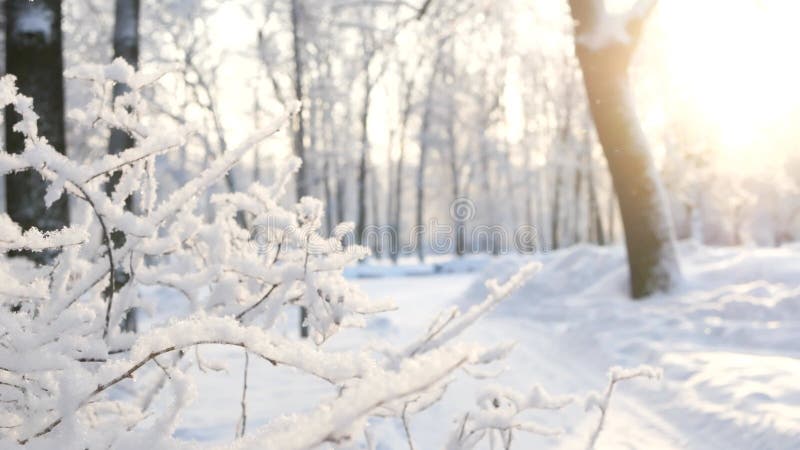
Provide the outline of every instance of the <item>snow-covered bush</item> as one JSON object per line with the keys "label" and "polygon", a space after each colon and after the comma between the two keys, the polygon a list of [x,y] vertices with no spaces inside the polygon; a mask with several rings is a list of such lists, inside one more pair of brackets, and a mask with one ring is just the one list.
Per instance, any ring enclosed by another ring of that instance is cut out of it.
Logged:
{"label": "snow-covered bush", "polygon": [[[195,208],[196,198],[220,179],[254,144],[273,135],[286,122],[291,110],[241,145],[214,161],[204,172],[164,199],[156,198],[155,157],[184,144],[189,131],[146,126],[137,113],[142,89],[159,77],[144,75],[118,60],[108,66],[86,66],[72,72],[70,76],[90,80],[98,97],[73,117],[99,126],[123,129],[136,137],[137,145],[123,153],[80,164],[56,152],[38,132],[32,100],[17,93],[13,75],[0,79],[0,103],[12,106],[23,117],[14,129],[25,136],[25,151],[18,155],[0,154],[0,173],[36,169],[49,183],[46,202],[51,203],[65,193],[87,205],[68,228],[48,233],[23,231],[6,216],[1,216],[0,302],[0,386],[2,446],[23,445],[45,448],[169,447],[179,444],[170,438],[181,408],[192,399],[191,381],[177,360],[190,357],[189,348],[211,343],[236,346],[275,365],[291,366],[338,386],[339,395],[305,415],[279,419],[237,441],[237,446],[267,448],[309,448],[326,441],[343,442],[360,436],[367,416],[398,414],[413,394],[419,410],[427,397],[432,403],[450,374],[464,366],[491,362],[503,356],[509,347],[485,348],[452,342],[465,327],[534,271],[533,266],[494,291],[483,305],[460,317],[435,323],[426,336],[403,350],[387,350],[385,357],[366,351],[329,352],[321,345],[340,328],[363,325],[365,315],[392,308],[390,304],[371,301],[342,276],[342,267],[366,254],[362,247],[342,247],[341,238],[350,226],[338,226],[331,240],[320,236],[322,204],[306,197],[292,210],[278,205],[291,172],[272,186],[252,185],[247,191],[213,196],[213,222]],[[154,299],[141,298],[142,286],[168,286],[184,293],[192,313],[138,334],[121,332],[119,323],[130,308],[152,309]],[[288,339],[270,329],[287,306],[306,306],[312,342]],[[37,267],[24,258],[9,258],[8,251],[24,249],[35,251],[59,248],[49,265]],[[107,94],[112,83],[127,83],[132,90],[112,102]],[[170,392],[174,399],[170,407],[156,411],[152,398]],[[125,383],[134,385],[134,395],[123,395],[116,390]],[[119,180],[108,194],[109,177],[119,171]],[[258,235],[241,225],[243,218]],[[131,197],[135,206],[124,207]]]}
{"label": "snow-covered bush", "polygon": [[[70,227],[48,233],[20,229],[7,215],[0,215],[0,404],[0,445],[4,448],[170,448],[188,445],[172,438],[182,408],[192,401],[194,390],[187,368],[189,361],[204,366],[197,347],[211,344],[241,347],[247,355],[304,372],[330,383],[337,394],[304,414],[281,417],[246,434],[246,401],[233,448],[304,449],[328,442],[343,445],[367,435],[368,417],[407,417],[438,402],[456,370],[501,360],[511,348],[507,343],[488,348],[456,341],[462,331],[506,297],[539,268],[530,264],[503,284],[489,281],[487,298],[462,314],[456,309],[446,311],[416,340],[401,348],[332,351],[323,344],[341,328],[363,326],[364,316],[393,308],[392,303],[369,301],[361,290],[343,277],[342,268],[367,254],[366,248],[341,244],[352,225],[337,226],[329,239],[320,235],[323,207],[319,201],[305,197],[291,209],[278,203],[298,161],[290,161],[284,177],[268,187],[255,183],[244,192],[212,195],[213,215],[197,207],[196,199],[218,181],[252,146],[276,133],[294,111],[288,111],[242,144],[211,163],[201,174],[167,196],[159,199],[155,174],[156,156],[184,145],[190,130],[147,126],[140,116],[141,91],[160,76],[136,72],[120,59],[107,66],[84,66],[70,75],[90,82],[97,97],[84,110],[72,112],[71,117],[96,126],[124,129],[136,138],[136,146],[119,154],[80,164],[58,153],[38,133],[32,101],[17,92],[13,75],[0,78],[0,104],[13,107],[22,117],[14,129],[25,136],[25,151],[18,155],[0,154],[0,174],[21,170],[37,170],[49,184],[46,201],[50,204],[65,193],[81,204]],[[550,434],[554,431],[514,419],[517,413],[528,408],[557,408],[567,403],[536,388],[527,396],[496,388],[482,397],[483,413],[465,417],[449,447],[472,448],[490,429],[510,436],[511,429]],[[181,292],[190,306],[186,314],[136,333],[123,332],[119,324],[130,309],[152,310],[158,299],[143,297],[144,286],[162,286]],[[311,340],[290,339],[275,330],[276,319],[289,308],[305,306]],[[41,267],[8,252],[53,250],[52,262]],[[126,83],[132,90],[112,101],[108,94],[113,83]]]}

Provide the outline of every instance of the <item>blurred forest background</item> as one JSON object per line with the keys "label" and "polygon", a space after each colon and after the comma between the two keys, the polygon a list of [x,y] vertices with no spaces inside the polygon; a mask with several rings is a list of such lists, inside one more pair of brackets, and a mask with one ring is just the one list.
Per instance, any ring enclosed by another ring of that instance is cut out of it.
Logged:
{"label": "blurred forest background", "polygon": [[[623,241],[619,208],[592,122],[574,49],[573,25],[567,1],[405,0],[70,0],[31,3],[61,7],[64,69],[86,62],[106,63],[120,55],[142,67],[173,68],[147,94],[143,122],[187,125],[197,129],[187,146],[159,161],[159,190],[171,191],[193,177],[295,97],[303,103],[290,135],[265,144],[232,172],[216,191],[241,190],[254,180],[271,180],[286,173],[285,155],[294,153],[305,161],[294,184],[297,196],[312,195],[325,201],[327,230],[342,221],[355,221],[357,235],[368,226],[393,227],[401,240],[398,247],[371,241],[375,258],[423,257],[431,251],[423,245],[404,255],[398,250],[414,237],[414,226],[452,221],[448,210],[456,199],[469,198],[476,207],[464,227],[499,225],[509,230],[528,224],[537,228],[536,249],[549,250],[584,242],[606,245]],[[800,64],[787,62],[786,48],[774,44],[791,38],[792,2],[709,2],[704,6],[683,0],[662,3],[650,18],[630,70],[636,106],[666,192],[678,238],[713,245],[777,245],[800,237],[800,154],[796,151],[800,130],[800,95],[796,86]],[[70,125],[90,98],[84,84],[65,79],[66,152],[73,158],[88,161],[110,151],[108,131]],[[458,253],[497,251],[489,242],[481,241],[451,248]],[[720,23],[708,24],[709,12],[719,15]],[[139,33],[125,33],[133,19]],[[608,2],[611,9],[631,2]]]}

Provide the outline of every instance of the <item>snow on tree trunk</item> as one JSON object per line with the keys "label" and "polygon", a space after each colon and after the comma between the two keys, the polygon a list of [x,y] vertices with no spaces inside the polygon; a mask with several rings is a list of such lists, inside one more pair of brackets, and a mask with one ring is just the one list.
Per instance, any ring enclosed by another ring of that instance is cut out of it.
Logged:
{"label": "snow on tree trunk", "polygon": [[680,276],[670,216],[644,134],[634,111],[627,72],[631,56],[639,39],[644,20],[655,5],[655,1],[640,0],[630,10],[619,16],[609,17],[602,0],[568,0],[575,20],[575,49],[582,70],[591,112],[610,170],[622,215],[630,272],[631,295],[635,298],[645,297],[657,291],[669,289]]}
{"label": "snow on tree trunk", "polygon": [[[65,154],[63,69],[61,19],[61,2],[57,0],[45,0],[34,2],[26,0],[10,0],[5,2],[6,28],[6,70],[17,77],[19,92],[32,98],[39,116],[38,124],[41,135],[60,153]],[[60,229],[69,223],[69,214],[66,196],[60,196],[48,208],[44,202],[47,186],[40,174],[31,169],[6,175],[6,206],[9,216],[25,230],[35,227],[43,231]],[[12,108],[5,108],[5,127],[7,151],[13,154],[21,153],[24,148],[24,136],[12,129],[20,117]],[[23,250],[19,252],[38,262],[45,262],[52,258],[53,252],[30,252]]]}

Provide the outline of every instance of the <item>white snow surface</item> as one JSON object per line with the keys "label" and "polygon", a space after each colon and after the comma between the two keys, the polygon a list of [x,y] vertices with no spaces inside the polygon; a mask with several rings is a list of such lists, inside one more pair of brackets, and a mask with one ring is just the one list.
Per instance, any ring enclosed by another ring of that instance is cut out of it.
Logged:
{"label": "white snow surface", "polygon": [[[646,364],[664,369],[660,380],[636,379],[616,385],[597,448],[793,449],[800,440],[800,245],[771,248],[711,248],[685,243],[679,247],[686,281],[673,292],[636,302],[627,298],[627,271],[623,248],[580,246],[536,256],[474,257],[436,264],[388,266],[374,261],[347,271],[373,300],[391,298],[400,308],[371,317],[364,329],[346,329],[324,344],[334,349],[360,348],[366,341],[378,347],[383,342],[401,346],[420,334],[438,312],[455,304],[464,309],[486,297],[485,279],[496,277],[502,281],[533,259],[543,262],[540,273],[465,333],[465,340],[490,345],[512,340],[518,343],[503,364],[509,368],[492,380],[495,389],[527,392],[536,385],[555,395],[579,399],[558,411],[522,411],[521,418],[564,431],[559,437],[515,432],[512,448],[585,448],[600,415],[597,409],[584,410],[585,400],[606,389],[608,371],[612,366],[633,367]],[[198,378],[198,398],[182,415],[175,436],[185,440],[221,444],[232,441],[239,416],[243,352],[239,349],[205,346],[200,350],[207,365],[227,368],[221,371],[209,371]],[[334,394],[327,383],[290,369],[251,358],[248,392],[248,431],[288,412],[306,412],[321,400]],[[449,385],[440,403],[411,417],[410,427],[416,449],[444,449],[451,431],[466,411],[474,411],[487,382],[460,375]],[[375,449],[408,449],[400,419],[371,419]],[[184,303],[161,292],[161,312]],[[285,317],[284,333],[295,334],[296,317]]]}

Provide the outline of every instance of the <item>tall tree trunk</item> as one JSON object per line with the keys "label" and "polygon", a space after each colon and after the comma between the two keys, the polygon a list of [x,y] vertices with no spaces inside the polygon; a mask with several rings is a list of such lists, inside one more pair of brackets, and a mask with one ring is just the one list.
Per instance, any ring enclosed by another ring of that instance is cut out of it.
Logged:
{"label": "tall tree trunk", "polygon": [[[138,67],[139,51],[139,27],[140,5],[139,0],[116,0],[115,7],[115,20],[113,40],[114,58],[122,58],[134,68]],[[132,136],[123,130],[111,129],[108,148],[108,154],[118,154],[134,146],[135,142]],[[124,331],[136,332],[138,328],[137,313],[135,309],[127,311],[121,326]],[[119,290],[127,281],[130,275],[121,269],[117,269],[115,287]],[[114,85],[113,94],[114,99],[130,91],[130,86],[119,83]],[[110,194],[118,183],[122,173],[118,171],[112,175],[107,188]],[[121,247],[124,243],[124,236],[120,233],[113,233],[115,247]],[[126,203],[126,208],[130,210],[133,208],[130,198]]]}
{"label": "tall tree trunk", "polygon": [[591,148],[587,148],[587,182],[589,194],[588,199],[589,205],[588,205],[590,225],[592,232],[589,234],[594,237],[594,242],[601,246],[605,245],[605,236],[602,219],[600,214],[600,210],[594,177],[594,172],[593,161],[591,155]]}
{"label": "tall tree trunk", "polygon": [[345,173],[351,170],[349,163],[343,163],[337,159],[334,159],[334,169],[336,173],[335,182],[336,190],[335,194],[336,202],[336,206],[337,222],[345,222],[347,215],[347,206],[346,202],[347,196],[347,181],[345,177]]}
{"label": "tall tree trunk", "polygon": [[[302,51],[303,45],[301,33],[301,0],[291,0],[290,12],[293,38],[292,42],[294,69],[293,85],[295,98],[302,103],[304,99],[303,78],[304,67]],[[302,163],[298,171],[296,181],[296,197],[298,201],[308,194],[307,169],[305,159],[305,151],[304,108],[301,107],[293,119],[293,149],[295,156],[301,159]],[[303,338],[308,337],[308,328],[306,324],[307,312],[306,307],[300,307],[300,334]]]}
{"label": "tall tree trunk", "polygon": [[323,173],[322,181],[324,190],[325,200],[325,209],[326,207],[325,220],[327,233],[331,233],[336,225],[335,211],[334,204],[335,200],[333,191],[331,187],[331,183],[334,182],[334,178],[331,173],[330,164],[330,155],[326,154],[324,160],[322,169]]}
{"label": "tall tree trunk", "polygon": [[403,194],[403,183],[404,179],[403,174],[405,158],[406,140],[406,133],[412,107],[411,103],[411,99],[414,83],[410,82],[406,84],[406,92],[404,98],[404,106],[400,126],[398,133],[399,145],[399,154],[395,169],[395,202],[391,224],[394,228],[393,232],[397,239],[396,245],[393,249],[392,256],[392,261],[396,263],[400,255],[400,250],[402,246],[401,232],[402,222]]}
{"label": "tall tree trunk", "polygon": [[524,185],[525,219],[525,224],[527,225],[534,226],[535,222],[533,204],[533,193],[535,188],[534,183],[535,177],[533,169],[531,167],[531,154],[532,150],[530,148],[526,148],[523,154],[524,158],[523,162],[524,176],[523,187]]}
{"label": "tall tree trunk", "polygon": [[[4,12],[6,19],[6,72],[16,76],[19,92],[32,98],[38,117],[38,130],[58,152],[65,154],[63,57],[61,24],[62,16],[60,0],[42,0],[35,2],[27,0],[6,0]],[[44,201],[47,185],[40,175],[32,169],[6,175],[6,207],[8,215],[25,230],[35,227],[43,231],[55,230],[66,226],[69,221],[67,197],[63,195],[47,209]],[[6,107],[5,114],[6,149],[10,153],[21,153],[24,149],[24,136],[12,130],[20,116],[10,107]],[[47,263],[54,256],[53,252],[24,252],[19,252],[39,263]]]}
{"label": "tall tree trunk", "polygon": [[367,175],[369,154],[367,126],[368,114],[368,93],[365,92],[365,96],[361,118],[362,133],[361,142],[361,150],[359,160],[359,166],[357,178],[357,206],[358,212],[355,226],[356,240],[357,244],[363,244],[362,240],[366,224],[367,209],[366,205]]}
{"label": "tall tree trunk", "polygon": [[395,193],[394,195],[395,201],[391,223],[393,230],[393,234],[397,240],[392,250],[391,258],[393,262],[397,262],[399,258],[402,245],[402,219],[403,197],[403,174],[405,154],[405,133],[406,125],[404,122],[401,126],[399,148],[399,154],[395,169],[396,170],[395,179]]}
{"label": "tall tree trunk", "polygon": [[583,168],[582,164],[584,156],[582,149],[576,146],[577,153],[574,162],[574,183],[572,220],[571,221],[573,229],[572,238],[573,244],[581,242],[582,238],[581,233],[581,204],[581,195],[583,191]]}
{"label": "tall tree trunk", "polygon": [[417,169],[416,186],[416,224],[415,228],[416,234],[415,239],[419,261],[424,262],[425,251],[424,247],[425,229],[424,220],[425,180],[425,174],[427,163],[429,145],[427,141],[427,135],[429,130],[430,120],[430,115],[426,105],[426,110],[423,117],[422,129],[420,133],[421,137],[419,160]]}
{"label": "tall tree trunk", "polygon": [[[394,128],[389,131],[388,138],[388,143],[386,151],[386,178],[385,176],[386,185],[384,194],[386,199],[384,212],[385,212],[384,222],[389,233],[389,245],[383,249],[382,257],[387,256],[394,262],[394,250],[397,239],[392,234],[395,229],[393,225],[394,210],[397,206],[394,197],[394,190],[395,182],[394,178],[395,172],[395,165],[392,157],[395,135],[397,130]],[[389,117],[387,113],[387,121]]]}
{"label": "tall tree trunk", "polygon": [[[260,182],[262,177],[261,174],[261,154],[260,156],[261,145],[256,145],[253,151],[253,165],[252,178],[254,183]],[[260,105],[258,88],[256,86],[253,91],[253,117],[255,129],[260,129],[261,125],[260,115],[261,109],[261,105]]]}
{"label": "tall tree trunk", "polygon": [[[380,226],[380,207],[379,194],[381,190],[381,184],[378,179],[377,175],[377,171],[373,170],[368,175],[368,189],[370,192],[370,207],[371,213],[370,218],[370,222],[373,226],[378,227]],[[383,258],[384,248],[384,236],[380,233],[376,233],[376,237],[373,246],[373,253],[377,259]]]}
{"label": "tall tree trunk", "polygon": [[[646,140],[633,108],[627,72],[631,56],[639,40],[644,21],[655,4],[653,0],[639,0],[624,17],[624,22],[610,18],[601,0],[568,0],[575,23],[575,50],[582,69],[592,117],[610,169],[622,215],[629,264],[631,295],[635,298],[641,298],[673,286],[680,275],[670,216]],[[615,26],[625,26],[622,30],[608,29]]]}
{"label": "tall tree trunk", "polygon": [[[293,38],[292,42],[294,70],[293,83],[295,97],[299,102],[304,102],[303,76],[304,72],[303,55],[302,53],[303,45],[301,33],[301,0],[291,0],[291,18]],[[308,195],[308,190],[305,159],[305,115],[304,108],[301,107],[297,114],[294,115],[293,124],[293,150],[296,157],[300,158],[303,162],[298,170],[296,184],[296,197],[298,201],[303,197]]]}
{"label": "tall tree trunk", "polygon": [[[360,244],[364,244],[363,240],[367,217],[367,202],[366,198],[369,157],[369,143],[368,126],[370,99],[372,88],[372,84],[369,72],[369,68],[371,57],[365,55],[363,63],[364,79],[364,92],[363,101],[360,118],[361,132],[361,148],[357,181],[357,202],[358,212],[355,226],[356,242]],[[364,47],[368,47],[365,42]]]}
{"label": "tall tree trunk", "polygon": [[572,127],[573,101],[572,90],[568,88],[565,92],[563,102],[558,133],[555,144],[556,148],[555,175],[553,193],[553,204],[551,214],[551,250],[558,250],[562,245],[560,233],[562,226],[562,189],[562,185],[565,184],[565,171],[562,154],[567,152],[573,144],[572,135]]}
{"label": "tall tree trunk", "polygon": [[[451,191],[452,193],[452,201],[451,205],[458,205],[462,200],[460,185],[461,172],[458,164],[455,133],[455,110],[451,108],[448,115],[447,130],[447,144],[450,157],[450,169],[452,181]],[[451,207],[451,213],[455,228],[455,250],[456,256],[461,257],[465,254],[465,230],[466,226],[465,219],[459,212],[457,207],[455,208]]]}
{"label": "tall tree trunk", "polygon": [[535,218],[536,235],[537,249],[541,251],[545,251],[547,244],[547,238],[545,233],[546,227],[546,214],[547,212],[544,206],[546,203],[546,177],[543,168],[537,168],[534,174],[535,178],[536,196],[535,194],[536,201]]}
{"label": "tall tree trunk", "polygon": [[426,98],[420,127],[419,138],[419,160],[417,169],[416,190],[416,235],[414,238],[416,242],[418,258],[420,262],[424,262],[425,251],[424,240],[425,236],[424,213],[425,187],[426,189],[425,174],[430,144],[430,130],[432,119],[434,96],[433,98],[435,84],[442,62],[442,48],[446,42],[446,38],[439,40],[431,74],[428,81]]}
{"label": "tall tree trunk", "polygon": [[562,167],[558,162],[555,167],[556,173],[554,182],[553,203],[551,211],[550,231],[551,233],[550,238],[551,250],[556,250],[560,248],[559,234],[560,224],[560,217],[561,213],[560,208],[561,186],[562,182]]}

